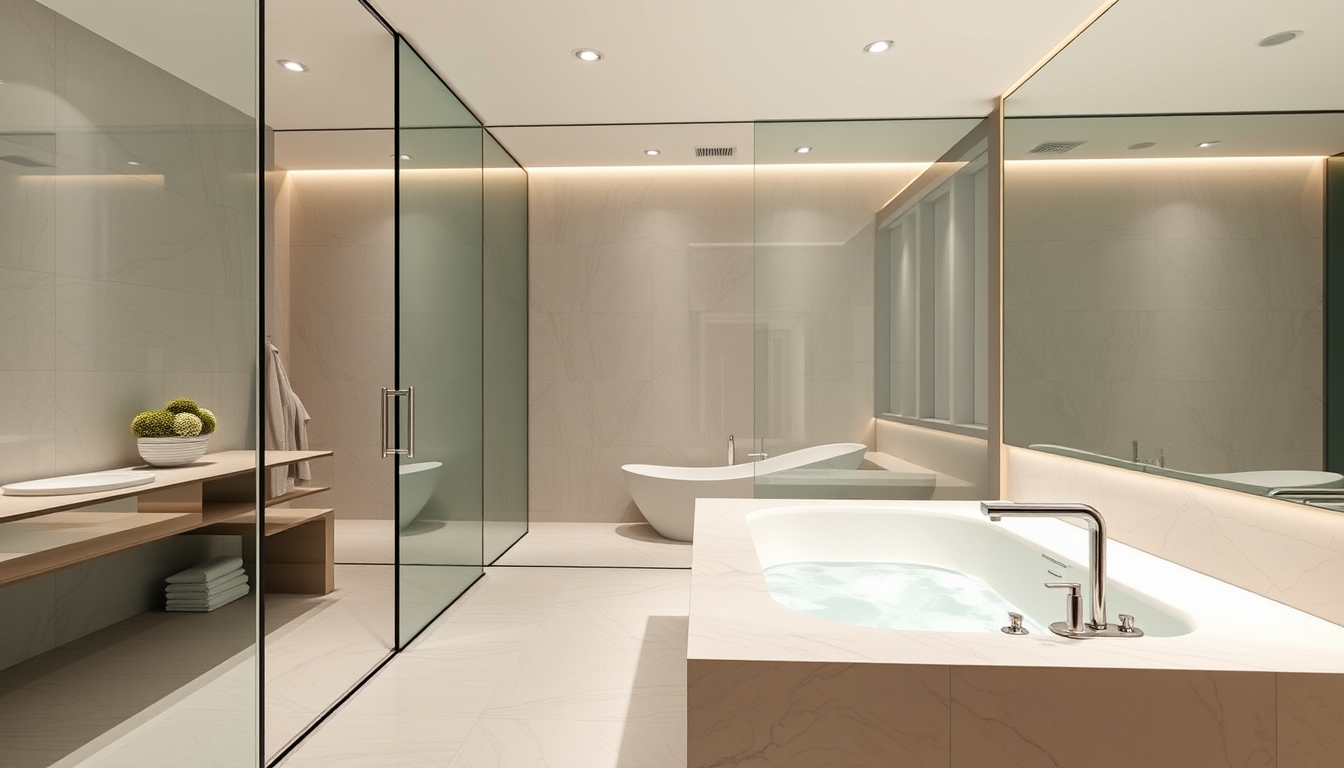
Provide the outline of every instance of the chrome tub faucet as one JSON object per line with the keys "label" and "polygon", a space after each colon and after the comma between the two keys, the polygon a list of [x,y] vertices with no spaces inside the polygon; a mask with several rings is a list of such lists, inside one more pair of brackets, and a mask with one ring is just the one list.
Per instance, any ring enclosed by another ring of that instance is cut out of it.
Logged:
{"label": "chrome tub faucet", "polygon": [[1133,626],[1133,616],[1122,615],[1122,625],[1109,625],[1106,610],[1106,551],[1107,537],[1104,519],[1096,509],[1086,504],[1072,503],[1047,503],[1021,504],[1005,501],[983,501],[980,506],[981,512],[996,523],[1005,517],[1049,517],[1065,519],[1080,519],[1086,523],[1089,533],[1088,592],[1091,604],[1090,619],[1084,622],[1081,616],[1080,584],[1061,582],[1045,583],[1046,587],[1068,589],[1066,621],[1051,623],[1050,629],[1061,636],[1078,639],[1097,637],[1142,637],[1142,631]]}

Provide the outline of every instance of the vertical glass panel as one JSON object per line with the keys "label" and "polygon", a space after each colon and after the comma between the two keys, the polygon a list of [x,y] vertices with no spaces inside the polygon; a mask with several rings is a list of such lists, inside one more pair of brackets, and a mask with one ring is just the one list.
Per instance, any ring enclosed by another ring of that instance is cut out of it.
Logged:
{"label": "vertical glass panel", "polygon": [[[201,482],[186,485],[184,496],[160,498],[151,513],[129,488],[118,500],[50,513],[47,498],[0,497],[0,755],[6,768],[58,765],[160,765],[183,744],[196,746],[214,766],[245,768],[257,761],[257,596],[249,588],[229,594],[230,601],[183,598],[165,588],[167,577],[219,557],[229,558],[229,570],[256,576],[256,521],[245,518],[221,529],[211,524],[251,511],[255,502],[257,405],[258,131],[254,101],[256,5],[252,0],[230,0],[158,14],[152,35],[123,23],[141,11],[136,3],[111,0],[0,0],[0,297],[0,484],[128,467],[152,471],[158,484],[200,471]],[[188,469],[146,468],[128,428],[136,414],[191,397],[218,419],[205,456]]]}
{"label": "vertical glass panel", "polygon": [[483,129],[405,41],[398,40],[398,389],[409,391],[399,433],[401,447],[415,452],[398,456],[399,644],[404,645],[482,574],[483,498],[483,282],[482,261]]}
{"label": "vertical glass panel", "polygon": [[[269,490],[292,500],[266,507],[267,551],[281,566],[266,586],[264,606],[265,756],[275,759],[391,653],[395,645],[395,459],[382,455],[378,430],[382,389],[395,386],[395,37],[361,4],[353,1],[289,0],[266,3],[267,50],[302,59],[309,72],[288,72],[270,57],[265,63],[266,120],[272,147],[267,171],[266,332],[269,356],[266,414],[284,414],[285,386],[304,407],[309,450],[333,453],[306,462],[303,470],[272,477]],[[311,518],[331,509],[333,563],[330,583],[298,583],[282,578],[302,541],[325,524]],[[284,431],[267,431],[267,449],[295,448]]]}
{"label": "vertical glass panel", "polygon": [[977,363],[976,340],[988,311],[975,307],[988,293],[975,291],[978,267],[976,242],[986,240],[988,221],[975,218],[975,173],[984,173],[984,159],[964,177],[954,176],[974,154],[950,164],[935,163],[964,142],[979,120],[921,120],[907,121],[764,123],[755,125],[754,232],[756,444],[755,494],[765,498],[975,498],[982,494],[988,461],[983,426],[974,425],[976,376],[986,376],[987,362]]}
{"label": "vertical glass panel", "polygon": [[484,134],[484,380],[484,563],[491,563],[527,531],[528,475],[528,181],[527,174],[489,133]]}

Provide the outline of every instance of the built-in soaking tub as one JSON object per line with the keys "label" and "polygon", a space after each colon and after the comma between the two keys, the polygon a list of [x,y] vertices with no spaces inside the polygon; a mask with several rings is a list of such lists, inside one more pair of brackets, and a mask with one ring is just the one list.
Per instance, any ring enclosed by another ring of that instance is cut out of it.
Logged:
{"label": "built-in soaking tub", "polygon": [[[1119,613],[1133,614],[1145,637],[1071,640],[1043,628],[1064,618],[1064,593],[1043,587],[1045,581],[1086,581],[1087,531],[1060,520],[1008,518],[990,523],[975,502],[855,502],[703,498],[697,503],[688,642],[688,765],[1116,765],[1281,766],[1318,764],[1283,759],[1294,748],[1331,755],[1329,740],[1344,732],[1344,628],[1116,542],[1109,542],[1108,614],[1113,623]],[[981,605],[951,610],[954,621],[901,623],[901,613],[920,610],[883,594],[922,578],[961,596],[993,594]],[[1025,614],[1030,635],[1005,635],[1009,609]],[[891,563],[915,568],[915,576],[881,571]]]}
{"label": "built-in soaking tub", "polygon": [[867,446],[855,442],[816,446],[765,459],[758,462],[716,467],[680,467],[638,464],[623,465],[622,469],[633,500],[656,531],[666,538],[679,541],[692,541],[696,498],[751,498],[756,477],[796,469],[856,469],[862,463]]}

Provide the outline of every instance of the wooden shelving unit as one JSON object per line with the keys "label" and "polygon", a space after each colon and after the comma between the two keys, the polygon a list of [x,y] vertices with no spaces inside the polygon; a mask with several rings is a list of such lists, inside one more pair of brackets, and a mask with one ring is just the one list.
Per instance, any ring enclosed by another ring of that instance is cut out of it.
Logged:
{"label": "wooden shelving unit", "polygon": [[[0,497],[0,587],[175,535],[187,533],[256,536],[257,526],[255,495],[255,452],[230,451],[207,455],[187,468],[153,468],[157,479],[151,484],[105,492],[42,497]],[[269,509],[273,505],[327,491],[327,487],[303,487],[265,500],[265,587],[268,591],[327,594],[334,589],[334,512],[330,509]],[[331,451],[271,451],[266,454],[267,469],[331,456]],[[132,497],[136,499],[137,512],[88,511],[81,508]]]}

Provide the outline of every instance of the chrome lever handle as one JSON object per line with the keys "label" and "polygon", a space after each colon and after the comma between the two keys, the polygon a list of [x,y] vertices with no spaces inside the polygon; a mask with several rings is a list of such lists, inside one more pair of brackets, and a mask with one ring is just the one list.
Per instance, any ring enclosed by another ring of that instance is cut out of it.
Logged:
{"label": "chrome lever handle", "polygon": [[1081,584],[1074,582],[1047,582],[1043,584],[1048,588],[1065,589],[1069,591],[1066,597],[1066,625],[1070,631],[1080,633],[1084,632],[1084,627],[1082,615]]}

